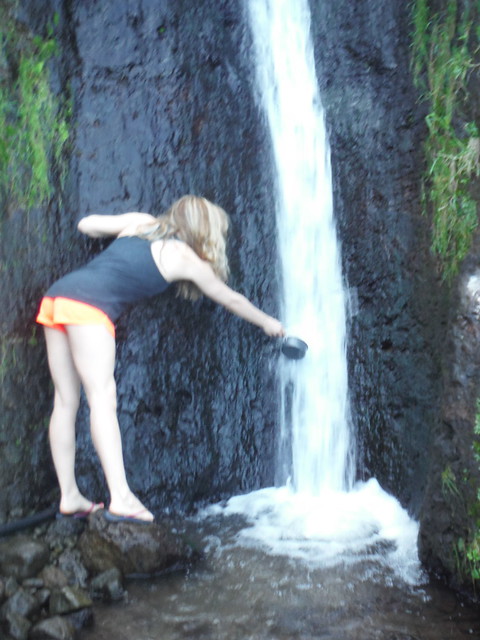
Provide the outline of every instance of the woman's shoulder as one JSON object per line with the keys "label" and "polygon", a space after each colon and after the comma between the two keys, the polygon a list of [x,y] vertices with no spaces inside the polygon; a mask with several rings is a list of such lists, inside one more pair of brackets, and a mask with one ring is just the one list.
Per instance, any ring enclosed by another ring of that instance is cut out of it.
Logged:
{"label": "woman's shoulder", "polygon": [[189,254],[194,252],[186,242],[176,237],[172,237],[168,238],[161,238],[155,239],[150,241],[152,246],[153,247],[168,251],[168,252]]}
{"label": "woman's shoulder", "polygon": [[152,241],[152,254],[157,266],[165,277],[169,280],[179,280],[187,278],[192,269],[204,262],[201,259],[187,243],[181,240],[173,238],[161,239]]}

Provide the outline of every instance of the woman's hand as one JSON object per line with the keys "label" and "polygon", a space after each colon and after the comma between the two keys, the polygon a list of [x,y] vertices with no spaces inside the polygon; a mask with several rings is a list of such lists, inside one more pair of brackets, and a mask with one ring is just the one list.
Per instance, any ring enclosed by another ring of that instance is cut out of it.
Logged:
{"label": "woman's hand", "polygon": [[268,317],[262,327],[264,331],[268,336],[273,337],[282,337],[286,335],[286,331],[280,321],[272,317]]}

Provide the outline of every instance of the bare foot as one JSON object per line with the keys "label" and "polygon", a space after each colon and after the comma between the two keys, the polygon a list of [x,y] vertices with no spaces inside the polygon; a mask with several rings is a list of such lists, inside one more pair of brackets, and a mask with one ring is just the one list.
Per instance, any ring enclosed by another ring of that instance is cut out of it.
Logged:
{"label": "bare foot", "polygon": [[68,515],[80,513],[90,514],[105,507],[103,503],[95,503],[89,500],[79,493],[71,496],[62,496],[59,507],[59,512],[64,515]]}
{"label": "bare foot", "polygon": [[120,497],[112,497],[109,507],[109,511],[112,515],[132,517],[138,520],[143,520],[147,522],[151,522],[154,520],[154,516],[142,503],[134,494],[130,493],[129,495]]}

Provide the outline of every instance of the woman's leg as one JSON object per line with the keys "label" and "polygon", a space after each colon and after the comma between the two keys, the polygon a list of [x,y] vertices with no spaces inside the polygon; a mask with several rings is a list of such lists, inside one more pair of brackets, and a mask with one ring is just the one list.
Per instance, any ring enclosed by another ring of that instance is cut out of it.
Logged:
{"label": "woman's leg", "polygon": [[87,511],[92,508],[92,502],[86,498],[80,493],[75,476],[75,423],[80,397],[80,380],[74,365],[67,335],[59,330],[45,327],[45,334],[49,366],[55,389],[54,406],[50,421],[49,436],[52,455],[61,491],[60,509],[61,513],[72,513],[80,511]]}
{"label": "woman's leg", "polygon": [[111,500],[109,509],[113,514],[133,516],[146,520],[152,520],[153,516],[133,494],[128,486],[124,466],[121,437],[116,410],[116,387],[114,377],[115,353],[115,340],[103,325],[67,325],[67,334],[73,359],[85,391],[89,405],[92,439],[100,459],[109,488]]}

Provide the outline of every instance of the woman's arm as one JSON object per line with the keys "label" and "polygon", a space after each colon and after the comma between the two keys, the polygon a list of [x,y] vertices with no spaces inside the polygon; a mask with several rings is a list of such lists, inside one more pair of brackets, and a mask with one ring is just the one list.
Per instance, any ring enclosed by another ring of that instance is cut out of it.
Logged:
{"label": "woman's arm", "polygon": [[243,295],[233,290],[224,283],[219,280],[212,272],[215,281],[210,283],[204,281],[203,285],[196,283],[205,295],[223,306],[231,312],[243,319],[260,327],[268,335],[274,337],[280,337],[285,335],[285,331],[280,321],[265,313],[255,306]]}
{"label": "woman's arm", "polygon": [[147,224],[156,220],[155,217],[147,213],[132,212],[116,215],[105,215],[93,214],[82,218],[78,224],[78,230],[83,233],[91,237],[96,238],[111,236],[117,236],[130,227],[134,228],[143,224]]}
{"label": "woman's arm", "polygon": [[171,244],[172,252],[166,251],[164,265],[169,268],[166,274],[169,280],[190,280],[208,297],[234,314],[247,321],[262,328],[267,335],[278,337],[285,335],[285,331],[280,321],[265,313],[255,306],[243,295],[233,290],[218,278],[208,263],[202,260],[186,245],[182,243]]}

